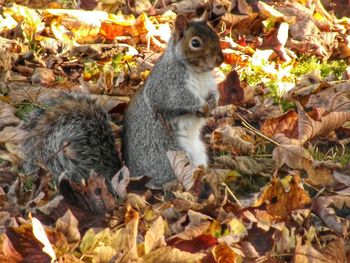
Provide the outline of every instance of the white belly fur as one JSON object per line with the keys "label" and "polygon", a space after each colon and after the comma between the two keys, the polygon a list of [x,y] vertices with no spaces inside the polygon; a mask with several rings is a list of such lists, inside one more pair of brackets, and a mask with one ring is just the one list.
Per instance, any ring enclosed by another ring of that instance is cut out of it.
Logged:
{"label": "white belly fur", "polygon": [[[175,130],[176,135],[181,148],[186,152],[192,164],[196,165],[202,165],[207,166],[208,160],[205,144],[203,142],[200,137],[200,133],[203,126],[205,122],[205,118],[200,118],[192,114],[188,114],[178,117],[174,118],[171,123]],[[187,87],[195,96],[199,97],[203,100],[205,100],[212,89],[216,92],[216,85],[215,80],[211,72],[200,73],[191,72],[189,75],[191,76],[187,82]]]}

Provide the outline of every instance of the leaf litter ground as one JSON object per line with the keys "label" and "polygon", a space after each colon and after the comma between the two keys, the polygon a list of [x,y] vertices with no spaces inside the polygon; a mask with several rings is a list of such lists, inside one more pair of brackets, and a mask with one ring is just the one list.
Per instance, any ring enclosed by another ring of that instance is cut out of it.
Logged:
{"label": "leaf litter ground", "polygon": [[[350,83],[349,78],[350,32],[349,6],[339,1],[328,2],[312,1],[283,1],[271,3],[264,1],[157,1],[152,4],[147,1],[117,1],[110,3],[84,0],[77,5],[73,2],[37,2],[27,5],[8,3],[1,8],[0,27],[0,235],[0,262],[47,262],[56,260],[60,262],[349,262],[350,184],[350,149]],[[203,132],[212,159],[210,168],[192,167],[183,152],[168,152],[168,157],[179,179],[165,186],[166,192],[143,188],[148,178],[131,178],[126,166],[111,180],[118,200],[106,188],[103,176],[92,173],[89,179],[81,184],[65,180],[57,187],[44,167],[32,174],[25,174],[21,168],[22,154],[18,145],[24,134],[18,127],[28,112],[41,106],[43,101],[65,91],[91,93],[112,116],[111,123],[117,146],[120,150],[123,113],[135,91],[141,87],[166,45],[176,13],[193,13],[204,5],[209,11],[209,16],[220,36],[226,61],[215,73],[220,93],[219,105],[212,113]]]}

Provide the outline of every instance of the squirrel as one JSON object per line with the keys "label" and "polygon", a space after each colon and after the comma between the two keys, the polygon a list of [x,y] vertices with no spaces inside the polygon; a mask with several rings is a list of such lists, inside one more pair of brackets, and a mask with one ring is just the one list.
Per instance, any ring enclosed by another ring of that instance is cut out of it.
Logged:
{"label": "squirrel", "polygon": [[41,165],[47,168],[55,178],[56,182],[61,173],[66,172],[65,177],[79,183],[82,179],[86,179],[89,177],[91,170],[107,179],[106,183],[109,187],[110,180],[117,172],[120,168],[121,164],[116,150],[107,112],[90,97],[86,95],[76,93],[72,94],[64,92],[61,96],[45,101],[43,107],[30,113],[21,128],[26,131],[26,136],[21,146],[24,156],[24,170],[27,172],[34,172]]}
{"label": "squirrel", "polygon": [[220,45],[219,37],[208,23],[202,19],[189,20],[183,15],[179,14],[175,21],[175,28],[163,54],[152,70],[144,85],[133,97],[124,115],[122,146],[125,163],[129,169],[132,176],[141,176],[146,175],[152,178],[146,186],[153,188],[161,188],[164,183],[176,179],[175,174],[167,157],[166,152],[170,150],[181,150],[185,152],[193,165],[208,166],[208,158],[205,145],[201,137],[201,129],[210,113],[217,105],[219,96],[212,70],[223,62],[224,58]]}

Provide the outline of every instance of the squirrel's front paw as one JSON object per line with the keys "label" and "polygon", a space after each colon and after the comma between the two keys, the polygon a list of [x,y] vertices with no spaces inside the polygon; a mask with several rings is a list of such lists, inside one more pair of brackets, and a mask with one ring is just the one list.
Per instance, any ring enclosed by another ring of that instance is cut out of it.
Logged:
{"label": "squirrel's front paw", "polygon": [[210,113],[210,107],[208,103],[206,102],[205,102],[200,110],[196,111],[196,116],[199,117],[208,117]]}

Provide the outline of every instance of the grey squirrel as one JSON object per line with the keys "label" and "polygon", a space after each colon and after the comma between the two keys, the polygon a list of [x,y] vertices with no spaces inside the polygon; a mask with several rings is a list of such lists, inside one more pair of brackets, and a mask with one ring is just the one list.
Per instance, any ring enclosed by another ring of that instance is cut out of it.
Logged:
{"label": "grey squirrel", "polygon": [[66,178],[78,182],[89,177],[91,170],[107,179],[107,187],[110,180],[117,172],[121,166],[116,150],[107,112],[94,101],[91,97],[81,94],[71,94],[64,92],[61,96],[50,100],[46,101],[43,108],[34,111],[28,117],[22,128],[28,132],[22,144],[22,148],[24,155],[24,167],[26,172],[34,172],[41,165],[47,168],[52,174],[57,181],[58,177],[62,172],[66,172]]}
{"label": "grey squirrel", "polygon": [[222,63],[224,58],[220,45],[219,37],[205,21],[190,21],[183,15],[178,15],[175,22],[175,29],[164,53],[152,70],[143,88],[137,92],[129,105],[124,117],[122,145],[125,162],[130,171],[132,176],[139,176],[146,175],[152,178],[148,185],[149,187],[160,188],[163,184],[176,178],[166,154],[167,150],[184,150],[192,164],[208,166],[208,159],[205,145],[201,138],[200,130],[211,110],[217,105],[218,95],[215,81],[211,71]]}

